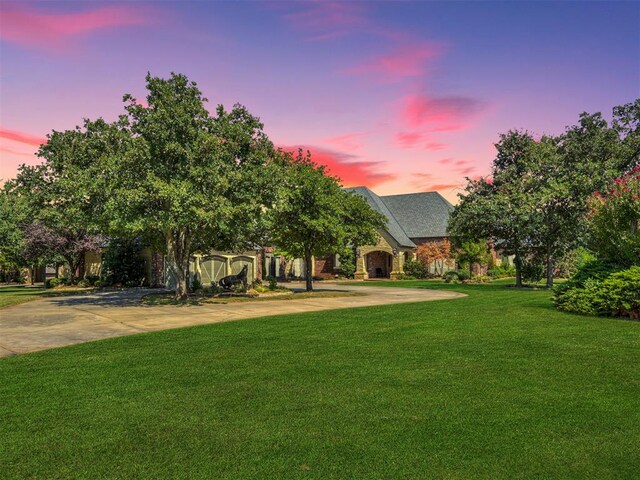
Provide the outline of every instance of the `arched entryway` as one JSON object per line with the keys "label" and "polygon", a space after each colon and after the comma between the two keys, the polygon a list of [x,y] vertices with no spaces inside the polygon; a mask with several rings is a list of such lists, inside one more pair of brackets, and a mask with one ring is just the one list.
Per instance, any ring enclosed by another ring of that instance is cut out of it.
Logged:
{"label": "arched entryway", "polygon": [[393,265],[392,263],[393,259],[392,255],[384,251],[374,251],[366,254],[366,266],[368,278],[389,278]]}

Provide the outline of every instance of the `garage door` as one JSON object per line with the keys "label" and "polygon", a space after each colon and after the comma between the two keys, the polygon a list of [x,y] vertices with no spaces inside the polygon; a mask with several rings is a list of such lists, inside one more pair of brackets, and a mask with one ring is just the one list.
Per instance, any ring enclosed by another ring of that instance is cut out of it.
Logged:
{"label": "garage door", "polygon": [[225,276],[226,259],[223,257],[215,256],[201,258],[201,264],[200,262],[202,282],[203,286],[210,286],[212,281],[220,282],[218,281]]}
{"label": "garage door", "polygon": [[253,258],[244,256],[239,256],[235,257],[231,260],[231,266],[232,274],[237,275],[242,270],[244,266],[247,266],[247,281],[250,285],[254,281],[253,270]]}

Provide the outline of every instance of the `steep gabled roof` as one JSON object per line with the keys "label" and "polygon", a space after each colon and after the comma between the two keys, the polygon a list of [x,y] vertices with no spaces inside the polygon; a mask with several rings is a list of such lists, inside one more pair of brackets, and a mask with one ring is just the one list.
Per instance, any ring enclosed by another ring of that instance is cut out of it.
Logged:
{"label": "steep gabled roof", "polygon": [[387,219],[387,231],[396,241],[400,245],[406,247],[415,247],[415,244],[412,242],[385,203],[379,196],[366,187],[354,187],[345,189],[346,190],[358,194],[366,200],[373,209],[384,215]]}
{"label": "steep gabled roof", "polygon": [[455,207],[437,192],[423,192],[417,193],[385,196],[381,198],[409,238],[440,237],[448,236],[447,229],[450,213]]}
{"label": "steep gabled roof", "polygon": [[388,233],[402,246],[409,247],[414,247],[415,243],[411,239],[448,236],[447,229],[450,213],[454,206],[437,192],[427,192],[385,196],[379,196],[366,187],[354,187],[345,189],[364,197],[373,209],[386,216],[388,221],[387,228]]}

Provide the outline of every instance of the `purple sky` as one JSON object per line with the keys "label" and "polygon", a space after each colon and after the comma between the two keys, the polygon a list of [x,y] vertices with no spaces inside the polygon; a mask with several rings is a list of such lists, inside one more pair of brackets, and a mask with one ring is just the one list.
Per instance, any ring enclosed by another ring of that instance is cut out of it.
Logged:
{"label": "purple sky", "polygon": [[305,146],[349,186],[365,184],[381,194],[437,190],[453,201],[465,178],[488,174],[498,134],[512,128],[527,129],[536,134],[562,132],[565,126],[576,122],[580,111],[602,112],[609,118],[612,107],[640,98],[640,2],[329,2],[54,2],[3,1],[0,5],[1,73],[0,100],[0,179],[14,177],[18,164],[38,162],[32,153],[48,131],[73,128],[84,117],[114,119],[122,110],[122,94],[144,95],[145,72],[165,77],[172,71],[184,73],[197,82],[212,105],[242,103],[264,121],[268,135],[282,147]]}

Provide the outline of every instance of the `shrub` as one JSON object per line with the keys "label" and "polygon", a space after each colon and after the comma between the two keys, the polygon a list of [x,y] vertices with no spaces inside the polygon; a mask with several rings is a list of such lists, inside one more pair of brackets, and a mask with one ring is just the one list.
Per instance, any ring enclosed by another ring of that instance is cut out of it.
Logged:
{"label": "shrub", "polygon": [[108,285],[140,286],[145,280],[144,258],[141,252],[141,248],[138,241],[134,240],[120,239],[112,239],[109,244],[102,258],[102,275],[104,283]]}
{"label": "shrub", "polygon": [[45,281],[45,288],[55,288],[60,285],[60,279],[56,278],[50,278]]}
{"label": "shrub", "polygon": [[590,237],[591,247],[603,258],[609,258],[628,267],[640,264],[640,165],[626,175],[615,180],[608,191],[603,193],[596,192],[589,202],[591,208],[589,217]]}
{"label": "shrub", "polygon": [[347,249],[339,256],[340,265],[337,270],[338,276],[345,278],[353,278],[356,269],[355,252],[353,249]]}
{"label": "shrub", "polygon": [[504,278],[511,277],[515,276],[515,267],[509,264],[505,265],[495,266],[487,271],[487,275],[494,279],[499,278]]}
{"label": "shrub", "polygon": [[88,286],[96,286],[96,284],[100,281],[100,277],[95,275],[89,275],[84,278],[84,280],[87,282]]}
{"label": "shrub", "polygon": [[399,280],[416,280],[416,277],[409,275],[405,273],[401,273],[397,275],[396,279]]}
{"label": "shrub", "polygon": [[463,269],[453,270],[445,273],[444,278],[446,283],[455,283],[459,281],[464,281],[469,280],[470,276],[469,272]]}
{"label": "shrub", "polygon": [[421,262],[414,260],[408,260],[404,263],[404,267],[403,269],[405,274],[418,279],[422,279],[429,278],[429,274],[427,268]]}
{"label": "shrub", "polygon": [[636,320],[640,319],[640,267],[634,266],[629,269],[615,273],[602,282],[601,295],[597,304],[598,313],[606,315],[629,317]]}
{"label": "shrub", "polygon": [[566,283],[557,287],[554,292],[554,301],[558,309],[574,313],[629,317],[635,319],[640,319],[640,267],[635,266],[628,269],[611,273],[610,266],[603,262],[590,262]]}
{"label": "shrub", "polygon": [[270,291],[269,288],[266,287],[260,283],[258,283],[254,282],[252,289],[249,291],[253,290],[256,293],[264,293]]}
{"label": "shrub", "polygon": [[545,266],[542,264],[533,260],[523,262],[521,271],[522,278],[525,283],[536,283],[543,279],[545,275]]}
{"label": "shrub", "polygon": [[273,276],[269,276],[268,279],[268,286],[269,290],[276,290],[278,287],[278,283],[277,278]]}
{"label": "shrub", "polygon": [[198,290],[202,289],[202,284],[199,278],[198,278],[194,276],[191,283],[191,291],[194,292],[198,291]]}
{"label": "shrub", "polygon": [[490,276],[486,275],[477,275],[473,277],[472,277],[467,280],[467,283],[480,284],[485,284],[490,283],[492,282],[492,278]]}

